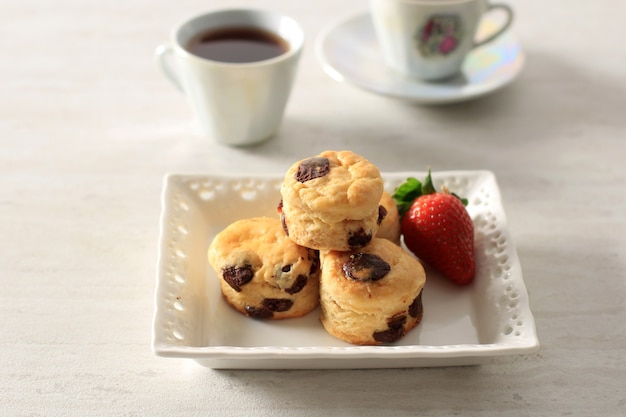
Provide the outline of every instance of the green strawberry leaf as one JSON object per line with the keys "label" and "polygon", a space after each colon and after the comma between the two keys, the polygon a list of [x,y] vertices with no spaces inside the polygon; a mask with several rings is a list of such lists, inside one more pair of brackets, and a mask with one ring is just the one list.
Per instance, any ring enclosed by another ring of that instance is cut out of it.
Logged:
{"label": "green strawberry leaf", "polygon": [[431,175],[431,171],[429,167],[428,171],[427,176],[424,183],[422,187],[422,195],[432,194],[437,192],[437,191],[434,186]]}
{"label": "green strawberry leaf", "polygon": [[[430,167],[425,180],[423,183],[413,177],[407,178],[407,180],[395,189],[394,193],[392,196],[397,205],[400,217],[402,217],[410,208],[415,199],[421,196],[438,192],[436,189],[432,180]],[[468,206],[468,201],[466,198],[462,198],[454,193],[449,193],[461,201],[464,206]]]}
{"label": "green strawberry leaf", "polygon": [[459,196],[455,193],[451,193],[453,196],[457,198],[462,202],[463,206],[467,207],[468,203],[468,199],[467,198],[463,198]]}
{"label": "green strawberry leaf", "polygon": [[415,178],[410,177],[402,184],[396,188],[392,197],[396,202],[400,216],[401,216],[408,210],[415,199],[422,195],[422,185],[420,181]]}

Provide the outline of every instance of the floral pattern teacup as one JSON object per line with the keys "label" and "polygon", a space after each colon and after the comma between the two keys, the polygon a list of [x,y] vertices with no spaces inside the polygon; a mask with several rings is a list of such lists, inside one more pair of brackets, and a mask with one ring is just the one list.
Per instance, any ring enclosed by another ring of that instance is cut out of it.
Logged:
{"label": "floral pattern teacup", "polygon": [[[513,10],[506,4],[492,4],[485,0],[370,0],[370,12],[384,60],[388,67],[405,75],[429,81],[449,78],[459,73],[466,55],[474,48],[492,40],[507,29],[513,21]],[[496,31],[480,41],[475,41],[476,33],[481,19],[486,12],[494,9],[500,9],[506,13],[506,20]]]}

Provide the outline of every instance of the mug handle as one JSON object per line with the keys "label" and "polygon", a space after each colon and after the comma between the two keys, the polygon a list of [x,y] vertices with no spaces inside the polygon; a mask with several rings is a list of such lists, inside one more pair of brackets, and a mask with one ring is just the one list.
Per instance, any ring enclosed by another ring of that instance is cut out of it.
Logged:
{"label": "mug handle", "polygon": [[487,11],[488,12],[492,10],[499,9],[504,10],[507,16],[507,19],[501,28],[496,31],[485,38],[474,44],[473,48],[483,45],[493,40],[507,29],[512,23],[514,15],[513,9],[509,6],[505,4],[498,3],[494,4],[488,4]]}
{"label": "mug handle", "polygon": [[172,46],[168,44],[164,44],[158,46],[155,52],[160,67],[165,76],[173,83],[176,88],[183,92],[183,88],[178,75],[171,64],[170,60],[173,52]]}

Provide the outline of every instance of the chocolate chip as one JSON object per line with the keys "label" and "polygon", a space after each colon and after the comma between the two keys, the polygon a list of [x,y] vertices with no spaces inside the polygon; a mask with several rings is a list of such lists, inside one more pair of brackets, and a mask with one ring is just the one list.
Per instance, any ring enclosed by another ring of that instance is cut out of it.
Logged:
{"label": "chocolate chip", "polygon": [[261,319],[265,319],[270,318],[273,316],[273,312],[266,308],[257,307],[246,305],[244,306],[246,313],[249,317]]}
{"label": "chocolate chip", "polygon": [[406,315],[402,313],[399,314],[391,317],[387,320],[387,322],[389,328],[395,330],[402,329],[407,319]]}
{"label": "chocolate chip", "polygon": [[284,231],[287,236],[289,236],[289,233],[286,221],[286,216],[285,218],[284,212],[281,212],[280,217],[281,224]]}
{"label": "chocolate chip", "polygon": [[240,292],[242,286],[250,282],[254,276],[254,272],[251,265],[245,265],[241,266],[235,266],[227,267],[222,270],[222,277],[235,291]]}
{"label": "chocolate chip", "polygon": [[390,329],[383,331],[378,331],[373,333],[373,337],[375,341],[382,343],[391,343],[399,340],[402,336],[397,330]]}
{"label": "chocolate chip", "polygon": [[288,311],[293,305],[293,301],[288,299],[269,298],[265,298],[262,302],[263,308],[272,312],[281,312]]}
{"label": "chocolate chip", "polygon": [[396,341],[402,337],[405,333],[403,328],[407,318],[405,314],[399,314],[401,315],[394,316],[388,319],[387,323],[388,325],[388,329],[383,331],[377,331],[373,333],[373,337],[377,342],[384,343],[391,343]]}
{"label": "chocolate chip", "polygon": [[366,246],[372,239],[372,235],[365,232],[366,231],[362,228],[357,231],[358,232],[351,233],[348,239],[348,243],[351,249],[355,249]]}
{"label": "chocolate chip", "polygon": [[327,175],[330,170],[330,163],[328,159],[324,157],[314,157],[303,160],[298,167],[298,170],[294,178],[299,182],[303,183]]}
{"label": "chocolate chip", "polygon": [[380,257],[378,255],[366,253],[357,253],[350,256],[349,260],[343,264],[343,269],[345,276],[352,279],[366,282],[369,281],[376,281],[382,279],[391,269],[390,265]]}
{"label": "chocolate chip", "polygon": [[422,294],[421,291],[409,307],[408,311],[411,317],[416,318],[422,316],[423,314]]}
{"label": "chocolate chip", "polygon": [[296,279],[292,286],[284,290],[288,293],[291,294],[295,294],[301,291],[306,285],[308,281],[308,278],[304,275],[299,275]]}
{"label": "chocolate chip", "polygon": [[282,225],[284,231],[287,236],[289,235],[287,227],[284,213],[283,208],[283,200],[281,199],[278,204],[277,207],[277,211],[280,216],[281,225]]}
{"label": "chocolate chip", "polygon": [[309,274],[312,275],[316,274],[319,270],[320,269],[320,265],[319,250],[317,250],[309,249],[309,253],[308,260],[312,262],[311,265],[310,269]]}
{"label": "chocolate chip", "polygon": [[377,222],[378,225],[380,225],[388,213],[387,209],[384,206],[380,205],[379,206],[379,212]]}

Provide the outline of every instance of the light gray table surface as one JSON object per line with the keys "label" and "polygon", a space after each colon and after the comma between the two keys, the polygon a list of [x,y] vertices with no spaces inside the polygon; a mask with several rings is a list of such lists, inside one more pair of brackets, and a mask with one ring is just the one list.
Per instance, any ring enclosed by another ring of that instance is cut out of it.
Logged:
{"label": "light gray table surface", "polygon": [[[517,13],[513,29],[528,57],[523,71],[513,84],[480,100],[439,107],[417,106],[389,99],[335,81],[325,74],[314,55],[315,38],[332,20],[367,9],[367,1],[169,1],[132,0],[104,2],[26,0],[0,3],[0,289],[0,416],[451,416],[626,416],[626,109],[625,3],[616,1],[510,0]],[[281,173],[294,161],[326,149],[349,149],[370,157],[383,171],[440,170],[490,170],[496,175],[527,286],[541,344],[539,353],[494,359],[481,366],[374,370],[211,370],[191,360],[157,357],[150,350],[162,178],[168,172],[225,173]],[[308,40],[280,133],[264,145],[245,149],[228,148],[195,135],[185,98],[163,78],[152,55],[157,45],[167,40],[171,26],[188,16],[211,8],[251,6],[282,10],[302,23]]]}

